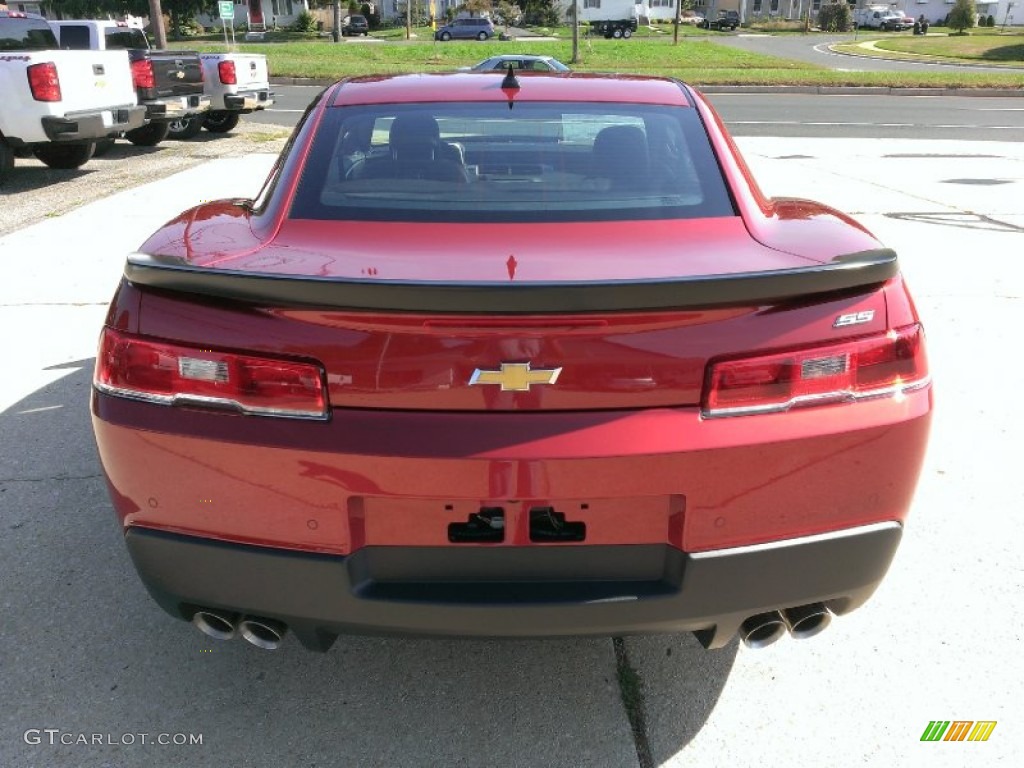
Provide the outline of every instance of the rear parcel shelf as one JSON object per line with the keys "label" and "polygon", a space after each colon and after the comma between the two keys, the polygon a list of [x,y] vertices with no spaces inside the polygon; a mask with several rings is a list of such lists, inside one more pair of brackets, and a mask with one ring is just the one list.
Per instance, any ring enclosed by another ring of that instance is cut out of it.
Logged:
{"label": "rear parcel shelf", "polygon": [[761,304],[882,284],[900,273],[896,252],[883,248],[842,255],[825,264],[785,270],[692,276],[671,279],[555,282],[451,282],[393,281],[268,274],[196,267],[179,258],[130,253],[124,269],[125,279],[137,285],[181,293],[220,298],[256,305],[295,306],[351,310],[491,314],[530,314],[693,309],[746,304]]}

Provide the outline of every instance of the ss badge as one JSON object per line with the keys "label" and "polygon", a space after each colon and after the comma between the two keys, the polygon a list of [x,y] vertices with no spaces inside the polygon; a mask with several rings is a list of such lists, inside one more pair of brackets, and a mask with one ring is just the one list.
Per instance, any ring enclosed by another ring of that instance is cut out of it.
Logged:
{"label": "ss badge", "polygon": [[874,310],[861,311],[863,312],[845,314],[839,315],[833,323],[833,327],[837,328],[867,323],[874,319]]}

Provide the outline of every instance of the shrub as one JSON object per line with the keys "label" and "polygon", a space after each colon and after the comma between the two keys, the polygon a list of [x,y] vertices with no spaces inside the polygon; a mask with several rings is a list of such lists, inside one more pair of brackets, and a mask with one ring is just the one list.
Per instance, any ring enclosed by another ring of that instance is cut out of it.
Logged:
{"label": "shrub", "polygon": [[993,15],[989,14],[985,20],[985,26],[991,28],[995,27],[995,19]]}
{"label": "shrub", "polygon": [[318,29],[316,18],[306,10],[303,10],[297,17],[291,28],[293,31],[305,33],[316,33]]}
{"label": "shrub", "polygon": [[829,32],[844,32],[849,31],[852,27],[852,16],[849,5],[845,2],[836,2],[826,5],[822,5],[818,15],[818,25],[821,30]]}
{"label": "shrub", "polygon": [[962,35],[966,29],[973,28],[976,22],[977,14],[974,0],[957,0],[954,6],[948,17],[948,25]]}

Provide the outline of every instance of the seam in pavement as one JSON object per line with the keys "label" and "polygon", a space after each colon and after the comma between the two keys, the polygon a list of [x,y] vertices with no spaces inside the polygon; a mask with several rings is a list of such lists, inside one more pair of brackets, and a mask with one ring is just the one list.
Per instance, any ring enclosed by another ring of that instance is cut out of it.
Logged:
{"label": "seam in pavement", "polygon": [[615,655],[617,678],[621,699],[628,718],[633,737],[639,768],[654,768],[655,763],[652,757],[647,731],[645,706],[643,696],[643,685],[642,680],[630,660],[622,637],[613,637],[612,642]]}

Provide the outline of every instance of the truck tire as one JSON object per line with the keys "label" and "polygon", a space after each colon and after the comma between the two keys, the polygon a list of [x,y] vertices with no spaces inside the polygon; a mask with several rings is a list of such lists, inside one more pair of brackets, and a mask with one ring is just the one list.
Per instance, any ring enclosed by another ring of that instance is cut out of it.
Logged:
{"label": "truck tire", "polygon": [[143,126],[127,132],[125,136],[133,145],[140,146],[155,146],[166,138],[169,131],[169,127],[167,122],[151,122]]}
{"label": "truck tire", "polygon": [[618,39],[623,37],[623,31],[620,27],[615,27],[612,32],[612,38]]}
{"label": "truck tire", "polygon": [[13,152],[3,139],[0,137],[0,181],[2,181],[5,175],[13,169],[15,157]]}
{"label": "truck tire", "polygon": [[207,114],[203,121],[203,125],[208,131],[220,134],[227,133],[234,129],[238,124],[240,117],[239,113],[235,112],[221,111],[215,111]]}
{"label": "truck tire", "polygon": [[75,169],[87,163],[93,156],[96,144],[93,140],[83,144],[46,144],[35,146],[32,151],[38,159],[50,168],[57,169]]}
{"label": "truck tire", "polygon": [[204,121],[203,115],[194,117],[183,117],[172,121],[168,123],[168,137],[177,140],[185,140],[190,139],[199,134],[203,127]]}
{"label": "truck tire", "polygon": [[628,39],[632,36],[632,31],[628,28],[626,28],[622,30],[622,34],[623,38]]}

